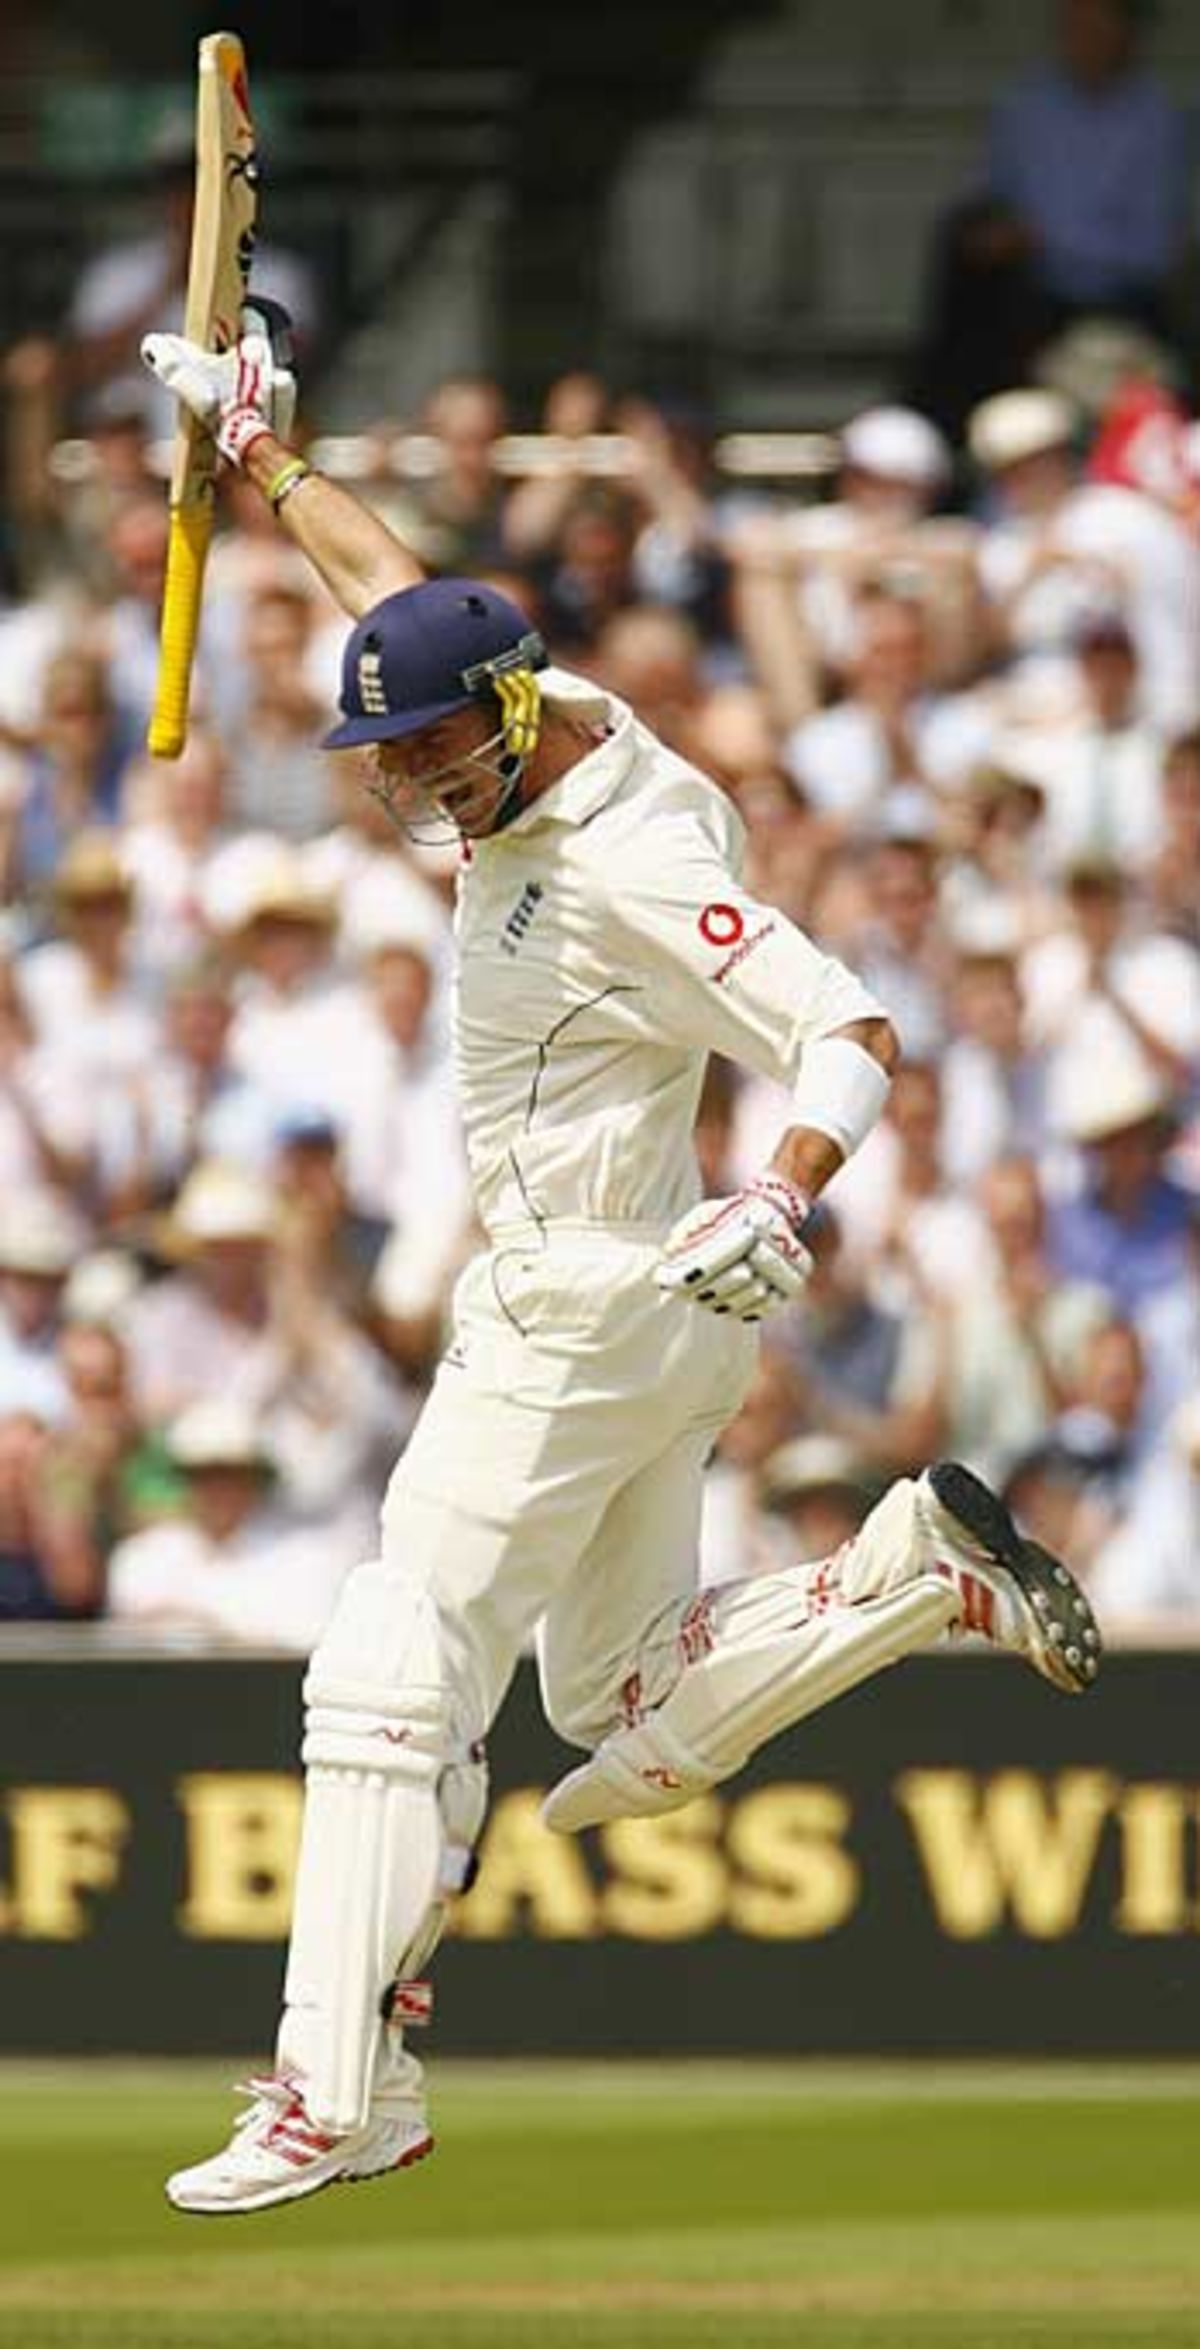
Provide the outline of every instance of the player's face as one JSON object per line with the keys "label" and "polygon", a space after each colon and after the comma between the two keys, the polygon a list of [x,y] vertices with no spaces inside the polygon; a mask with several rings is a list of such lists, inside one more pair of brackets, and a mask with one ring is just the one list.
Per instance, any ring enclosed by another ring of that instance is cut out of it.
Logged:
{"label": "player's face", "polygon": [[371,788],[405,829],[420,828],[435,811],[445,816],[464,838],[483,838],[492,830],[511,785],[498,766],[504,747],[503,735],[483,710],[472,708],[454,713],[411,736],[370,746]]}

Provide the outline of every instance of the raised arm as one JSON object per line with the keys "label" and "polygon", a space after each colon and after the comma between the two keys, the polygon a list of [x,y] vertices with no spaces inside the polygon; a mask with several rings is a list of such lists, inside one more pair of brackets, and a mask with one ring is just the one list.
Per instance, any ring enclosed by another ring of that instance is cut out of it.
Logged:
{"label": "raised arm", "polygon": [[[344,612],[356,619],[389,594],[416,584],[427,575],[418,558],[363,502],[347,490],[312,468],[273,433],[267,433],[254,440],[243,462],[243,472],[275,507],[279,524],[315,568]],[[274,483],[291,483],[281,497]]]}

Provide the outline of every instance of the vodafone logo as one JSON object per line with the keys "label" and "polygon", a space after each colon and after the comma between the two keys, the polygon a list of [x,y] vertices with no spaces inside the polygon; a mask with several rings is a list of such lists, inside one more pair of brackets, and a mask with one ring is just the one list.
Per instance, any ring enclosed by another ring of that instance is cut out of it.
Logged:
{"label": "vodafone logo", "polygon": [[736,907],[727,903],[714,903],[705,907],[699,918],[699,932],[706,942],[716,947],[729,948],[741,940],[745,927],[743,917]]}

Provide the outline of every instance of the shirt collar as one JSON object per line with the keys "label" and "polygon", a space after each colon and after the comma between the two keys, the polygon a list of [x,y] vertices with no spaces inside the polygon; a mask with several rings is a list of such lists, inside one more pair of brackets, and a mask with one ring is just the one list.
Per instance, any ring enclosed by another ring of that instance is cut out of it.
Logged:
{"label": "shirt collar", "polygon": [[[578,760],[504,829],[507,839],[530,832],[541,822],[556,822],[572,826],[581,825],[616,792],[629,773],[637,750],[637,724],[629,707],[612,694],[591,688],[586,696],[577,689],[585,683],[567,672],[552,671],[542,679],[544,689],[558,700],[576,699],[597,708],[610,732]],[[559,692],[559,684],[568,678],[577,691],[569,696]]]}

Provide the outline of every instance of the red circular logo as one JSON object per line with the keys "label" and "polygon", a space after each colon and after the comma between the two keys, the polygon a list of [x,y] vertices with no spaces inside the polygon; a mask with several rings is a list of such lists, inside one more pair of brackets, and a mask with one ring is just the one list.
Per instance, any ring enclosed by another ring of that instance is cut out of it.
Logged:
{"label": "red circular logo", "polygon": [[730,947],[741,939],[745,927],[743,917],[735,906],[725,903],[716,903],[706,906],[699,918],[700,935],[710,944],[719,947]]}

